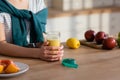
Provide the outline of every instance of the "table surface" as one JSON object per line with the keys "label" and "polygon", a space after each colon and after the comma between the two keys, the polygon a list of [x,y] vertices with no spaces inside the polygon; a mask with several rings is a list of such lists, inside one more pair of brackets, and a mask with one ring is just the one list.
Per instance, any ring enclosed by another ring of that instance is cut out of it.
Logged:
{"label": "table surface", "polygon": [[0,78],[0,80],[120,80],[120,49],[118,48],[116,48],[112,50],[108,50],[94,49],[89,47],[83,46],[82,46],[78,49],[70,49],[66,47],[64,48],[65,52],[64,53],[64,57],[62,58],[74,58],[79,66],[77,69],[71,68],[69,68],[62,66],[60,61],[56,62],[50,62],[42,61],[38,59],[21,58],[17,58],[4,56],[0,56],[0,59],[11,59],[18,62],[22,62],[29,65],[30,67],[30,69],[26,72],[25,73],[14,77],[8,78]]}

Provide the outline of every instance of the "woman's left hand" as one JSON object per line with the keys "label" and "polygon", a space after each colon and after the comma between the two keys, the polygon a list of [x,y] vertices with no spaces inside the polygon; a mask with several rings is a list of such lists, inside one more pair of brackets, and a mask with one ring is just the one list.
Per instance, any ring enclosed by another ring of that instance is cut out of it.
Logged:
{"label": "woman's left hand", "polygon": [[57,61],[62,59],[64,50],[62,49],[64,48],[62,44],[60,47],[52,46],[48,46],[49,43],[48,42],[44,42],[40,48],[41,52],[40,56],[39,57],[44,60],[49,61]]}

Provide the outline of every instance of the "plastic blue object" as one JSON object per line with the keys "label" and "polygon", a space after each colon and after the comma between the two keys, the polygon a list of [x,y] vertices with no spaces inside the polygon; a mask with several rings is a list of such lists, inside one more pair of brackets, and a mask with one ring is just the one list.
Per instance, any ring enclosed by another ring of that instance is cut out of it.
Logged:
{"label": "plastic blue object", "polygon": [[66,67],[73,68],[78,68],[78,64],[76,64],[76,60],[71,58],[67,58],[62,60],[62,65]]}

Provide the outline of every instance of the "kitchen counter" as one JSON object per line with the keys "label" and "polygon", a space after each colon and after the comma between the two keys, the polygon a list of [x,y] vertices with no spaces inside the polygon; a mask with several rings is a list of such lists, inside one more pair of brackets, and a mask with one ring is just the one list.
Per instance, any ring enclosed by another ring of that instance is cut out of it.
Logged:
{"label": "kitchen counter", "polygon": [[11,59],[18,62],[22,62],[29,65],[30,67],[30,69],[26,72],[23,74],[9,78],[0,78],[0,80],[120,80],[120,75],[119,77],[120,71],[120,49],[118,48],[112,49],[114,50],[110,50],[94,49],[89,47],[83,46],[82,46],[78,49],[70,49],[65,46],[64,50],[65,50],[63,59],[64,58],[74,58],[79,66],[77,69],[71,68],[69,68],[62,66],[60,61],[56,62],[48,62],[42,61],[38,59],[21,58],[17,58],[5,56],[0,56],[0,59]]}

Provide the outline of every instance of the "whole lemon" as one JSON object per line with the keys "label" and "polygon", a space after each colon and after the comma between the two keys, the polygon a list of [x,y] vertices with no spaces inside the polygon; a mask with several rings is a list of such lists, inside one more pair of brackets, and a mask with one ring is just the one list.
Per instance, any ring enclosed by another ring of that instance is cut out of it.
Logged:
{"label": "whole lemon", "polygon": [[80,47],[80,41],[76,38],[69,38],[66,42],[66,44],[69,48],[76,49]]}

